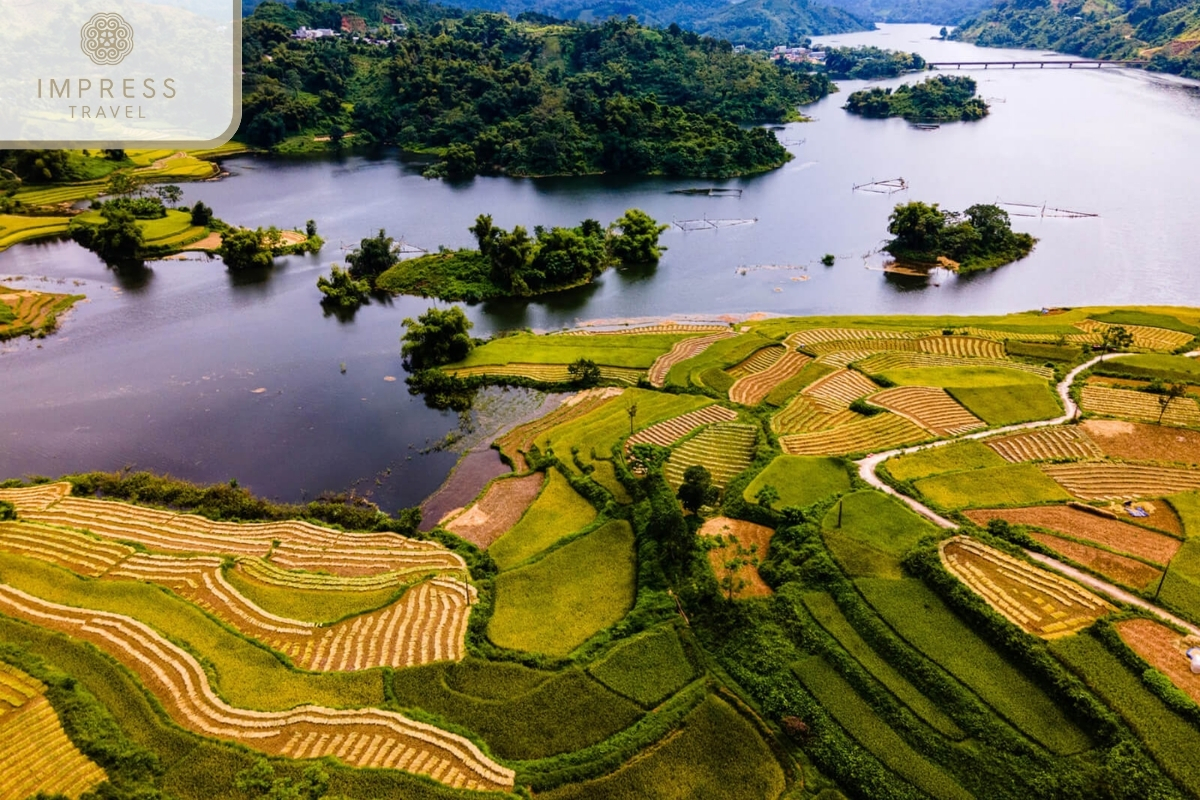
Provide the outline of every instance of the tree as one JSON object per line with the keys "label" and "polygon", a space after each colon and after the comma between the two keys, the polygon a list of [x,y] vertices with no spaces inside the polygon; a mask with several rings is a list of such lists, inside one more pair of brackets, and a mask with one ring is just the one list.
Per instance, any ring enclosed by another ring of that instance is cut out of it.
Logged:
{"label": "tree", "polygon": [[948,37],[948,30],[946,26],[942,26],[939,32],[940,38],[944,40]]}
{"label": "tree", "polygon": [[748,549],[742,546],[736,536],[730,535],[726,541],[723,537],[718,537],[718,546],[724,548],[732,546],[733,550],[733,555],[722,563],[723,572],[720,582],[721,588],[726,591],[727,600],[732,601],[740,591],[748,585],[749,581],[742,576],[742,568],[748,566],[757,568],[759,561],[757,557],[757,544],[752,544]]}
{"label": "tree", "polygon": [[634,427],[636,415],[637,415],[638,407],[637,403],[629,403],[626,408],[626,412],[629,418],[630,426],[630,436],[632,436],[634,432]]}
{"label": "tree", "polygon": [[1107,352],[1127,350],[1133,343],[1133,336],[1124,326],[1110,326],[1103,329],[1101,335],[1103,349]]}
{"label": "tree", "polygon": [[106,158],[113,161],[124,161],[126,158],[126,153],[124,149],[115,148],[111,149],[107,149],[101,150]]}
{"label": "tree", "polygon": [[175,205],[181,201],[183,194],[182,190],[178,185],[170,185],[160,186],[155,189],[155,193],[164,204]]}
{"label": "tree", "polygon": [[194,226],[206,227],[210,225],[213,219],[213,212],[211,208],[206,205],[201,201],[197,201],[191,210],[191,224]]}
{"label": "tree", "polygon": [[15,505],[8,501],[0,500],[0,521],[9,521],[17,519],[17,513]]}
{"label": "tree", "polygon": [[1165,388],[1164,393],[1159,396],[1160,412],[1157,423],[1160,424],[1171,402],[1176,399],[1180,399],[1186,397],[1188,393],[1188,385],[1185,383],[1172,383]]}
{"label": "tree", "polygon": [[931,205],[918,201],[896,205],[889,219],[888,230],[895,238],[889,246],[895,245],[900,249],[920,253],[933,253],[938,250],[942,232],[946,225],[945,216],[936,203]]}
{"label": "tree", "polygon": [[306,236],[310,239],[318,235],[317,225],[315,221],[311,219],[306,221]]}
{"label": "tree", "polygon": [[640,443],[632,446],[628,458],[629,466],[636,474],[643,475],[657,472],[670,457],[670,449],[651,443]]}
{"label": "tree", "polygon": [[993,250],[1005,247],[1010,243],[1013,235],[1010,216],[1006,211],[994,204],[977,204],[968,207],[964,213],[973,228],[979,234],[981,246],[987,250]]}
{"label": "tree", "polygon": [[503,231],[494,226],[492,216],[480,214],[473,225],[469,230],[474,236],[477,242],[477,248],[483,256],[490,257],[495,243]]}
{"label": "tree", "polygon": [[415,371],[427,369],[463,360],[475,345],[468,332],[474,326],[459,307],[453,306],[444,310],[430,308],[415,321],[410,318],[403,319],[402,324],[406,330],[402,338],[402,355],[406,368]]}
{"label": "tree", "polygon": [[770,484],[764,484],[758,491],[755,496],[756,503],[760,506],[768,509],[772,508],[773,504],[779,501],[781,496],[777,488]]}
{"label": "tree", "polygon": [[683,481],[676,495],[685,509],[693,514],[697,513],[705,506],[713,506],[719,498],[719,490],[712,483],[711,473],[701,465],[694,465],[687,468],[684,472]]}
{"label": "tree", "polygon": [[568,366],[568,372],[573,382],[585,387],[595,386],[601,380],[601,374],[599,366],[592,360],[584,358],[580,358]]}
{"label": "tree", "polygon": [[329,278],[320,275],[317,280],[317,287],[323,295],[322,304],[345,309],[356,308],[369,299],[370,285],[367,281],[355,280],[349,273],[336,264],[332,264]]}
{"label": "tree", "polygon": [[384,272],[399,262],[393,239],[387,236],[385,229],[380,229],[378,234],[374,237],[361,239],[360,248],[347,255],[346,259],[349,265],[349,274],[357,280],[367,280],[372,283]]}
{"label": "tree", "polygon": [[248,229],[240,229],[223,233],[221,246],[216,251],[222,258],[227,268],[234,271],[270,268],[273,264],[273,258],[270,249],[264,245],[265,232],[259,228],[254,230]]}
{"label": "tree", "polygon": [[322,766],[315,764],[306,768],[298,779],[277,776],[273,767],[267,759],[259,757],[253,766],[236,774],[234,778],[235,787],[250,797],[263,800],[338,800],[339,796],[328,794],[330,778]]}
{"label": "tree", "polygon": [[136,223],[136,219],[130,211],[115,207],[105,208],[103,221],[100,225],[79,224],[72,228],[72,238],[82,246],[94,252],[109,266],[120,268],[141,267],[144,263],[141,257],[144,240],[142,230]]}
{"label": "tree", "polygon": [[670,227],[659,224],[645,212],[635,208],[628,210],[612,224],[611,228],[621,231],[610,238],[610,249],[614,257],[623,262],[632,264],[657,262],[666,248],[659,245],[659,235]]}
{"label": "tree", "polygon": [[142,187],[142,180],[134,174],[126,172],[116,172],[110,177],[107,188],[107,194],[120,196],[122,197],[131,196],[141,191]]}
{"label": "tree", "polygon": [[821,262],[823,266],[829,267],[833,266],[836,261],[836,255],[827,253],[821,258]]}

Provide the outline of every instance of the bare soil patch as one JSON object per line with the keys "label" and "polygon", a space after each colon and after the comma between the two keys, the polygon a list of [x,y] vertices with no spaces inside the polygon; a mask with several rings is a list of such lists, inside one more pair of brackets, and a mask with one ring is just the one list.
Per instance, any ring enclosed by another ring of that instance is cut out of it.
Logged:
{"label": "bare soil patch", "polygon": [[1165,564],[1179,549],[1181,542],[1164,534],[1148,530],[1142,527],[1103,517],[1066,506],[1041,506],[1037,507],[971,510],[963,513],[975,522],[985,525],[990,519],[999,518],[1011,523],[1033,526],[1089,542],[1103,545],[1119,552],[1137,556],[1159,564]]}
{"label": "bare soil patch", "polygon": [[[756,558],[760,562],[766,558],[770,540],[774,533],[773,529],[750,522],[723,517],[715,517],[705,522],[698,532],[701,537],[722,537],[727,544],[708,550],[708,558],[719,581],[725,574],[725,563],[737,557],[739,547],[747,550],[754,548],[756,552],[748,558]],[[765,582],[754,565],[746,564],[738,568],[735,577],[746,580],[746,585],[737,593],[736,597],[755,597],[772,595],[772,590]]]}
{"label": "bare soil patch", "polygon": [[492,480],[510,471],[509,467],[503,463],[498,452],[490,447],[472,450],[462,457],[455,469],[439,489],[421,504],[422,522],[419,528],[423,531],[432,530],[440,520],[455,509],[465,506]]}
{"label": "bare soil patch", "polygon": [[1095,420],[1088,420],[1082,423],[1082,427],[1107,455],[1124,459],[1175,462],[1192,465],[1200,464],[1200,432],[1185,429],[1146,424]]}
{"label": "bare soil patch", "polygon": [[1162,572],[1158,569],[1129,557],[1118,555],[1096,547],[1079,543],[1047,533],[1031,533],[1032,538],[1068,559],[1084,566],[1116,583],[1137,589],[1143,589],[1160,579]]}
{"label": "bare soil patch", "polygon": [[1152,666],[1168,676],[1177,687],[1186,693],[1196,702],[1200,702],[1200,674],[1191,673],[1190,663],[1185,654],[1187,647],[1182,636],[1166,626],[1147,619],[1133,619],[1118,623],[1114,626],[1127,645]]}
{"label": "bare soil patch", "polygon": [[220,233],[214,232],[197,241],[184,247],[183,251],[213,251],[219,248],[222,243],[222,237]]}
{"label": "bare soil patch", "polygon": [[516,523],[539,493],[544,477],[543,473],[534,473],[525,477],[496,480],[488,489],[482,498],[473,506],[444,525],[446,529],[482,548],[486,548]]}

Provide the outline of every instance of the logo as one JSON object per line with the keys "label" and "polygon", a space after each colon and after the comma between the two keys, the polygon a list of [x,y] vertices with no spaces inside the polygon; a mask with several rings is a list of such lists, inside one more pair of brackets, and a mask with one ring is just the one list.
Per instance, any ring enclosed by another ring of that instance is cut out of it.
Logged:
{"label": "logo", "polygon": [[98,65],[116,65],[132,52],[134,31],[131,26],[118,13],[97,13],[81,28],[81,49],[89,57],[92,62]]}

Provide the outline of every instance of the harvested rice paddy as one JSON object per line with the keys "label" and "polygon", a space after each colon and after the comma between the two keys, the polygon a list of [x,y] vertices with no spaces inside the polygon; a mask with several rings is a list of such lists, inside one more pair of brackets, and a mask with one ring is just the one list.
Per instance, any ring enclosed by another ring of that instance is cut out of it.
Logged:
{"label": "harvested rice paddy", "polygon": [[515,525],[493,542],[488,551],[501,570],[511,568],[536,555],[563,538],[584,528],[596,518],[596,510],[576,492],[558,470],[551,469],[538,497]]}
{"label": "harvested rice paddy", "polygon": [[541,489],[544,478],[543,473],[534,473],[524,477],[502,478],[492,482],[478,501],[464,511],[443,522],[441,526],[484,549],[515,525],[534,501]]}
{"label": "harvested rice paddy", "polygon": [[1176,428],[1112,420],[1089,419],[1079,425],[1103,455],[1133,461],[1155,461],[1194,465],[1200,464],[1200,432]]}
{"label": "harvested rice paddy", "polygon": [[758,436],[757,426],[730,422],[719,422],[709,426],[674,449],[664,469],[667,480],[675,488],[683,482],[683,475],[687,468],[694,465],[704,466],[710,472],[715,485],[722,487],[750,466]]}
{"label": "harvested rice paddy", "polygon": [[885,408],[915,423],[940,437],[951,437],[985,427],[985,423],[964,408],[941,388],[916,386],[908,386],[889,389],[870,396],[869,400],[871,404]]}
{"label": "harvested rice paddy", "polygon": [[1029,536],[1058,555],[1104,577],[1112,582],[1139,590],[1153,588],[1162,576],[1162,570],[1139,560],[1107,551],[1103,549],[1051,534],[1034,531]]}
{"label": "harvested rice paddy", "polygon": [[1200,472],[1179,468],[1140,464],[1097,462],[1044,465],[1041,470],[1077,498],[1088,500],[1123,500],[1159,496],[1200,489]]}
{"label": "harvested rice paddy", "polygon": [[1094,459],[1104,455],[1102,448],[1088,435],[1089,427],[1085,425],[1044,428],[986,440],[987,445],[1010,463],[1075,459]]}
{"label": "harvested rice paddy", "polygon": [[1200,704],[1200,674],[1194,673],[1186,654],[1187,650],[1200,644],[1194,636],[1186,638],[1165,625],[1149,619],[1139,618],[1117,622],[1114,626],[1123,641],[1141,658],[1168,677],[1174,685],[1196,702]]}
{"label": "harvested rice paddy", "polygon": [[1130,554],[1157,564],[1164,564],[1173,557],[1180,547],[1179,540],[1158,532],[1125,522],[1104,514],[1099,510],[1095,513],[1063,505],[1048,505],[1032,508],[981,509],[964,511],[967,517],[983,525],[993,518],[1003,519],[1008,522],[1043,529],[1089,543],[1100,545],[1116,552]]}

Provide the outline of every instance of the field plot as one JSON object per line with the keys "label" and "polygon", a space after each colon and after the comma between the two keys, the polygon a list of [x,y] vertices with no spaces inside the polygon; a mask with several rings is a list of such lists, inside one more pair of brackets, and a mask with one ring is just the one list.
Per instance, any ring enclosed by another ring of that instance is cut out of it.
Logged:
{"label": "field plot", "polygon": [[621,336],[655,334],[710,334],[716,332],[729,332],[729,326],[718,324],[696,324],[668,323],[611,329],[575,328],[564,331],[548,334],[554,336]]}
{"label": "field plot", "polygon": [[30,216],[0,214],[0,251],[23,241],[59,235],[67,232],[70,221],[70,217]]}
{"label": "field plot", "polygon": [[791,455],[845,455],[879,451],[923,441],[930,437],[926,431],[904,418],[892,413],[883,413],[868,417],[855,416],[856,420],[832,429],[815,432],[781,436],[779,442],[784,452]]}
{"label": "field plot", "polygon": [[75,302],[84,299],[84,295],[70,295],[19,290],[0,285],[0,340],[26,335],[34,336],[52,331],[57,322],[57,315],[70,308]]}
{"label": "field plot", "polygon": [[776,344],[761,348],[734,366],[725,371],[736,380],[764,371],[776,363],[788,352],[786,348]]}
{"label": "field plot", "polygon": [[1002,519],[1010,523],[1045,529],[1072,538],[1101,545],[1117,552],[1133,555],[1158,564],[1164,564],[1173,557],[1180,547],[1179,540],[1151,530],[1100,515],[1062,505],[1048,505],[1039,507],[971,510],[964,512],[967,517],[984,526],[992,518]]}
{"label": "field plot", "polygon": [[1010,621],[1032,634],[1046,638],[1068,635],[1090,625],[1097,619],[1114,610],[1108,603],[1074,583],[1051,572],[1037,568],[1007,554],[966,537],[955,537],[941,543],[939,547],[942,562],[948,570]]}
{"label": "field plot", "polygon": [[1028,534],[1035,540],[1058,554],[1087,568],[1119,584],[1142,590],[1155,585],[1162,575],[1162,570],[1138,560],[1047,533],[1035,532]]}
{"label": "field plot", "polygon": [[941,437],[949,437],[986,427],[985,423],[961,406],[940,387],[903,386],[882,391],[869,397],[869,402],[887,409],[904,417]]}
{"label": "field plot", "polygon": [[1087,462],[1081,463],[1042,465],[1042,470],[1076,497],[1087,500],[1120,500],[1159,496],[1200,489],[1200,472],[1177,468],[1121,463]]}
{"label": "field plot", "polygon": [[757,426],[727,422],[719,422],[708,427],[676,448],[664,467],[664,474],[671,485],[676,488],[682,483],[684,471],[690,466],[701,465],[710,471],[714,485],[723,487],[729,480],[749,467],[752,460],[758,434]]}
{"label": "field plot", "polygon": [[690,337],[676,343],[669,352],[657,358],[649,369],[647,377],[652,385],[660,388],[665,385],[669,373],[672,367],[698,355],[715,342],[735,335],[734,331],[727,330],[717,333],[713,333],[701,336]]}
{"label": "field plot", "polygon": [[1196,702],[1200,704],[1200,674],[1192,673],[1186,651],[1198,645],[1193,638],[1185,641],[1183,637],[1167,626],[1149,619],[1140,618],[1121,621],[1114,625],[1123,641],[1151,666],[1168,676],[1173,683]]}
{"label": "field plot", "polygon": [[23,800],[34,795],[63,795],[73,800],[108,779],[105,772],[79,751],[66,735],[54,709],[44,695],[45,687],[37,680],[6,664],[0,663],[0,777],[0,800]]}
{"label": "field plot", "polygon": [[821,354],[816,359],[816,363],[838,368],[845,368],[854,363],[870,357],[874,351],[858,349],[847,349]]}
{"label": "field plot", "polygon": [[[1174,350],[1190,343],[1195,337],[1191,334],[1176,330],[1138,325],[1122,325],[1133,337],[1133,346],[1140,348],[1158,350]],[[1074,324],[1080,329],[1090,333],[1101,333],[1105,330],[1117,326],[1092,319],[1088,319]]]}
{"label": "field plot", "polygon": [[743,497],[749,502],[755,502],[755,496],[763,486],[772,485],[778,490],[780,497],[774,506],[780,508],[791,506],[804,507],[832,495],[850,491],[850,479],[845,465],[837,459],[821,457],[805,457],[781,455],[776,457],[763,471],[759,473],[743,492]]}
{"label": "field plot", "polygon": [[918,480],[915,485],[921,495],[944,509],[958,509],[1000,505],[1027,505],[1045,502],[1070,500],[1070,496],[1055,482],[1033,465],[1025,464],[1007,464],[1003,466],[979,469],[956,473],[947,473]]}
{"label": "field plot", "polygon": [[885,766],[929,795],[940,800],[969,800],[972,796],[936,765],[919,754],[871,708],[842,676],[819,655],[795,664],[794,673],[833,718],[861,745]]}
{"label": "field plot", "polygon": [[543,473],[534,473],[524,477],[499,479],[491,483],[482,498],[465,511],[441,523],[442,527],[481,547],[486,548],[517,523],[539,494],[544,478]]}
{"label": "field plot", "polygon": [[[1032,375],[1048,381],[1053,379],[1053,370],[1049,368],[1010,360],[979,357],[975,358],[968,358],[926,353],[891,352],[878,354],[858,362],[858,366],[869,374],[887,374],[912,370],[939,369],[978,369],[1005,370]],[[1000,383],[1007,382],[1001,378]]]}
{"label": "field plot", "polygon": [[1006,426],[1030,421],[1054,418],[1062,414],[1062,408],[1047,383],[1018,383],[995,386],[946,386],[949,394],[971,412],[991,426]]}
{"label": "field plot", "polygon": [[856,341],[876,339],[888,339],[901,340],[913,338],[921,334],[904,331],[848,328],[813,328],[792,333],[789,339],[799,345],[809,346],[821,343],[835,341]]}
{"label": "field plot", "polygon": [[285,570],[265,559],[250,557],[237,558],[236,569],[254,580],[277,587],[306,591],[351,592],[376,592],[380,590],[395,589],[411,581],[413,576],[407,572],[384,572],[371,575],[347,576],[301,571]]}
{"label": "field plot", "polygon": [[670,351],[677,342],[688,337],[688,333],[672,332],[605,336],[584,335],[580,336],[545,335],[520,333],[495,339],[473,349],[464,361],[449,365],[448,370],[486,366],[494,367],[517,364],[531,364],[552,365],[562,369],[581,358],[591,359],[601,366],[628,368],[642,375],[658,357]]}
{"label": "field plot", "polygon": [[885,462],[887,471],[897,480],[912,480],[949,472],[957,472],[988,467],[1003,466],[1006,462],[994,450],[983,444],[976,441],[967,440],[942,446],[926,448],[915,452],[894,457]]}
{"label": "field plot", "polygon": [[70,483],[62,481],[60,482],[40,484],[29,487],[6,489],[0,489],[0,499],[13,503],[21,514],[44,510],[51,505],[70,495],[72,487]]}
{"label": "field plot", "polygon": [[1034,342],[1056,343],[1061,340],[1074,343],[1088,343],[1097,344],[1101,342],[1100,334],[1096,332],[1087,332],[1069,333],[1073,328],[1064,328],[1062,333],[1017,331],[969,326],[962,329],[965,333],[973,336],[1001,341]]}
{"label": "field plot", "polygon": [[1200,464],[1200,432],[1176,428],[1112,420],[1099,420],[1093,419],[1084,421],[1080,426],[1091,438],[1104,455],[1131,460],[1173,462],[1192,465]]}
{"label": "field plot", "polygon": [[[446,369],[448,373],[458,377],[471,377],[478,376],[527,378],[546,383],[571,383],[574,379],[568,371],[568,364],[520,363],[466,366]],[[645,373],[641,369],[604,365],[600,365],[599,370],[602,379],[631,385],[635,385]]]}
{"label": "field plot", "polygon": [[1174,398],[1164,410],[1157,396],[1147,393],[1090,384],[1082,388],[1081,405],[1085,412],[1106,416],[1126,418],[1144,422],[1157,423],[1161,416],[1161,422],[1170,425],[1200,427],[1200,408],[1192,397]]}
{"label": "field plot", "polygon": [[695,670],[689,662],[673,627],[667,626],[654,629],[619,645],[589,669],[592,676],[613,690],[648,709],[652,709],[687,684],[695,676]]}
{"label": "field plot", "polygon": [[311,705],[275,712],[253,711],[231,707],[214,693],[202,666],[194,657],[149,627],[127,616],[51,603],[7,586],[0,586],[0,608],[5,614],[90,642],[135,672],[178,724],[203,735],[235,741],[269,754],[305,759],[331,755],[351,765],[395,768],[422,774],[456,788],[505,789],[513,786],[513,772],[493,762],[466,738],[392,712],[374,709],[338,710]]}
{"label": "field plot", "polygon": [[[770,540],[775,531],[771,528],[746,521],[722,517],[714,517],[704,522],[698,533],[702,537],[721,538],[725,544],[707,550],[708,558],[714,572],[720,580],[727,572],[725,564],[738,556],[738,548],[754,552],[751,557],[761,562],[766,559]],[[735,580],[744,580],[747,585],[740,591],[741,596],[768,596],[773,592],[759,574],[756,565],[747,563],[739,566],[733,573]]]}
{"label": "field plot", "polygon": [[827,413],[831,414],[847,408],[856,400],[877,391],[879,387],[861,373],[851,370],[843,369],[832,373],[802,389],[802,395],[810,398]]}
{"label": "field plot", "polygon": [[20,555],[35,558],[64,567],[78,573],[92,577],[102,575],[122,560],[136,551],[124,545],[101,541],[78,532],[40,525],[18,522],[0,522],[0,549]]}
{"label": "field plot", "polygon": [[539,435],[545,431],[589,413],[623,392],[619,387],[605,387],[584,390],[568,397],[556,408],[543,416],[515,428],[497,439],[494,444],[505,455],[510,459],[516,472],[523,473],[529,468],[525,455]]}
{"label": "field plot", "polygon": [[920,352],[920,343],[914,339],[900,338],[883,338],[877,339],[837,340],[821,342],[805,346],[805,350],[814,353],[818,356],[830,355],[850,351],[865,351],[869,353],[891,352],[912,353]]}
{"label": "field plot", "polygon": [[636,444],[649,443],[669,448],[678,441],[704,425],[722,422],[734,422],[737,418],[737,412],[719,405],[713,404],[654,424],[637,432],[626,440],[626,453]]}
{"label": "field plot", "polygon": [[617,622],[633,605],[636,583],[633,533],[628,523],[622,520],[612,522],[551,552],[529,565],[502,573],[496,579],[495,610],[488,628],[488,636],[499,646],[531,652],[565,656],[597,632]]}
{"label": "field plot", "polygon": [[1005,345],[995,340],[965,336],[935,336],[919,339],[920,352],[963,358],[977,358],[1006,359]]}
{"label": "field plot", "polygon": [[809,356],[793,351],[787,351],[771,365],[765,369],[738,379],[729,390],[729,400],[745,405],[756,405],[768,396],[775,387],[797,375],[812,360]]}
{"label": "field plot", "polygon": [[937,534],[937,529],[898,501],[879,492],[866,490],[847,495],[827,513],[822,523],[823,538],[836,563],[851,577],[878,577],[898,579],[902,577],[901,560],[922,538]]}
{"label": "field plot", "polygon": [[500,569],[509,569],[549,547],[562,538],[584,528],[596,518],[596,510],[580,495],[571,486],[558,470],[552,468],[540,494],[518,522],[491,545],[487,550]]}
{"label": "field plot", "polygon": [[985,444],[1010,463],[1066,459],[1082,459],[1099,458],[1104,454],[1098,445],[1087,434],[1082,426],[1063,426],[1035,430],[987,440]]}
{"label": "field plot", "polygon": [[778,433],[803,433],[825,430],[847,424],[864,417],[846,408],[830,414],[824,407],[811,397],[800,394],[794,397],[785,408],[773,415],[771,421],[772,429]]}

